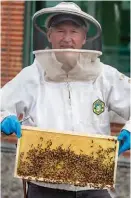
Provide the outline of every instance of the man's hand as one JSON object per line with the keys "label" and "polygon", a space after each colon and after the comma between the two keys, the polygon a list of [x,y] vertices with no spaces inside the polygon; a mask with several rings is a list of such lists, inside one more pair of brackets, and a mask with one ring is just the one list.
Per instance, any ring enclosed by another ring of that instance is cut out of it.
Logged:
{"label": "man's hand", "polygon": [[13,115],[11,116],[9,116],[4,119],[1,123],[1,131],[7,135],[9,135],[13,133],[15,133],[18,138],[22,137],[21,136],[21,125],[17,117]]}
{"label": "man's hand", "polygon": [[130,140],[131,136],[130,135],[131,133],[128,131],[124,129],[120,132],[120,133],[118,137],[118,141],[120,142],[119,151],[119,155],[124,152],[130,149],[130,143],[131,145]]}

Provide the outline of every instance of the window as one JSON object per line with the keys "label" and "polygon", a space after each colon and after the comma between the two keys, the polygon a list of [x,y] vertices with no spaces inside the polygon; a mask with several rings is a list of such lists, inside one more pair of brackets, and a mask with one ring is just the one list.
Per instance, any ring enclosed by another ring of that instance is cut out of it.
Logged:
{"label": "window", "polygon": [[99,2],[96,2],[95,8],[96,10],[96,18],[100,23],[102,27],[103,33],[102,40],[103,38],[103,54],[102,59],[104,63],[109,64],[113,66],[123,73],[124,73],[129,76],[130,68],[130,51],[129,47],[130,43],[130,3],[129,1],[123,2],[125,1],[103,1]]}

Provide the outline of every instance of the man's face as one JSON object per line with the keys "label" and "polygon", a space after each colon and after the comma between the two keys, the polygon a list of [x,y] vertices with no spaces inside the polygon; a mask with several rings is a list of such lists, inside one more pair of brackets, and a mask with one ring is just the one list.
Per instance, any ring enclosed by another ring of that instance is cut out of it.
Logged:
{"label": "man's face", "polygon": [[52,44],[52,48],[55,49],[65,49],[69,48],[76,49],[81,49],[84,44],[85,44],[86,40],[86,32],[83,28],[78,26],[71,22],[64,22],[54,27],[50,28],[47,34],[49,42]]}

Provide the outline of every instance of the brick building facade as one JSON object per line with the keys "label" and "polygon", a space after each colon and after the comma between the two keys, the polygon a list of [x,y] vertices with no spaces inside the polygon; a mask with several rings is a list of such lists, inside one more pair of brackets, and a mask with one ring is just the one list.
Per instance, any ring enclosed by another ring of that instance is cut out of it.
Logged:
{"label": "brick building facade", "polygon": [[18,74],[22,68],[23,62],[23,53],[24,29],[24,5],[25,5],[24,1],[2,1],[1,4],[1,28],[2,32],[1,37],[1,83],[2,87],[4,85],[10,80]]}

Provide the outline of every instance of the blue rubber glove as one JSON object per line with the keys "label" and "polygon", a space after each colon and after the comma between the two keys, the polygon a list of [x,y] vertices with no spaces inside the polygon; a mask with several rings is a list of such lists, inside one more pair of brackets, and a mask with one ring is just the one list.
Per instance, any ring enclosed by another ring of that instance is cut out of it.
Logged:
{"label": "blue rubber glove", "polygon": [[130,145],[131,143],[130,144],[131,133],[128,131],[124,129],[120,132],[120,133],[118,137],[118,141],[120,142],[119,151],[119,155],[124,152],[130,149]]}
{"label": "blue rubber glove", "polygon": [[15,133],[18,138],[22,137],[21,136],[21,125],[17,117],[13,115],[11,116],[9,116],[4,119],[1,123],[1,131],[7,135],[9,135],[13,133]]}

